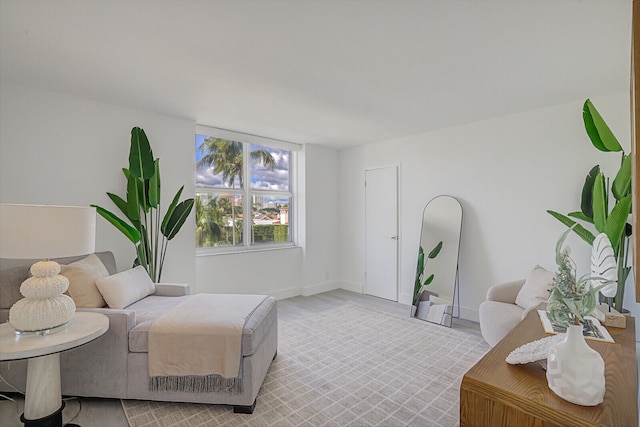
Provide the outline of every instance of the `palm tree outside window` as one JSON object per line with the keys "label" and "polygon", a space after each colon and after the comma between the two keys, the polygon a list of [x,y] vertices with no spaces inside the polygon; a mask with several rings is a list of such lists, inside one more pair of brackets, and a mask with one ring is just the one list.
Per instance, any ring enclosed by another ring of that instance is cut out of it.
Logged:
{"label": "palm tree outside window", "polygon": [[292,242],[290,213],[293,199],[290,182],[291,178],[290,167],[291,151],[218,137],[196,134],[196,242],[198,248],[233,247],[247,247],[265,245],[275,245]]}

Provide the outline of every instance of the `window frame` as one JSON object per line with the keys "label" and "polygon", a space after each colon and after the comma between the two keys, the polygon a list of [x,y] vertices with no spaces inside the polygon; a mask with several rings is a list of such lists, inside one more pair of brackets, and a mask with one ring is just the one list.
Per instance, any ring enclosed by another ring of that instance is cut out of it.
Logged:
{"label": "window frame", "polygon": [[[286,150],[290,151],[289,164],[289,191],[280,191],[251,189],[251,167],[243,167],[243,188],[211,187],[195,184],[196,198],[198,193],[206,193],[214,197],[224,194],[242,195],[243,227],[243,242],[234,246],[204,247],[196,247],[196,255],[210,255],[286,249],[298,246],[297,229],[298,216],[297,177],[297,163],[298,153],[303,147],[299,144],[217,128],[197,124],[195,135],[202,135],[208,137],[220,138],[243,143],[243,161],[244,165],[250,165],[250,146],[253,144],[265,147]],[[277,243],[252,243],[252,220],[246,221],[246,212],[252,212],[252,195],[289,197],[289,241]],[[194,164],[194,173],[198,170]]]}

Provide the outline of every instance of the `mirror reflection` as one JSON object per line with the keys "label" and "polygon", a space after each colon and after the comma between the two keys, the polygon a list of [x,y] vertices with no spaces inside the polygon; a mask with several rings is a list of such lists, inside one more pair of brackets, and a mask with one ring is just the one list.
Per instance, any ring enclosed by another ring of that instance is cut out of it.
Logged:
{"label": "mirror reflection", "polygon": [[412,310],[411,315],[424,320],[450,327],[452,323],[454,298],[456,292],[459,248],[462,220],[462,208],[458,200],[450,196],[443,195],[432,199],[424,208],[416,274],[414,286]]}

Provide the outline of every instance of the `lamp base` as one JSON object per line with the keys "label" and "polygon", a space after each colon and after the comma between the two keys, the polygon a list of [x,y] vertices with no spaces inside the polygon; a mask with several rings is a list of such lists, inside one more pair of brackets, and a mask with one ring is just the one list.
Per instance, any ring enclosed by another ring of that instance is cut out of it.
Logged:
{"label": "lamp base", "polygon": [[31,331],[27,330],[21,330],[14,327],[15,331],[14,332],[16,336],[30,336],[35,335],[44,336],[56,333],[61,331],[67,329],[68,322],[64,323],[64,324],[57,326],[39,330],[35,330]]}

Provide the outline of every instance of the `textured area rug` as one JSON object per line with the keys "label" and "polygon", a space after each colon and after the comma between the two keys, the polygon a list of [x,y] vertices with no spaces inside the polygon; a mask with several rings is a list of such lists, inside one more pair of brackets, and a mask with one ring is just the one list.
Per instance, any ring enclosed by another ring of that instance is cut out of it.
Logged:
{"label": "textured area rug", "polygon": [[279,319],[279,339],[278,356],[271,366],[257,399],[257,404],[253,415],[234,414],[230,406],[136,401],[121,401],[130,427],[155,426],[169,427],[230,426],[457,426],[459,422],[459,389],[463,374],[490,349],[477,332],[448,328],[351,302],[320,312],[285,320]]}

